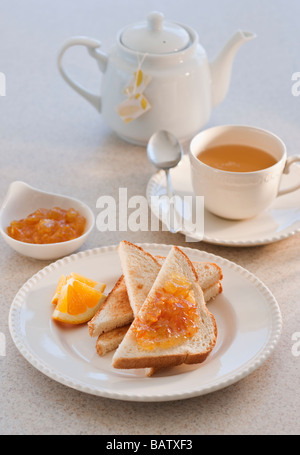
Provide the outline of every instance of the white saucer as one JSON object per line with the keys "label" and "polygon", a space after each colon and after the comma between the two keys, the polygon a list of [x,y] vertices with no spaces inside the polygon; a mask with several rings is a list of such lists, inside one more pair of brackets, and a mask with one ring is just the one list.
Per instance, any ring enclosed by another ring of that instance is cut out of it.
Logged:
{"label": "white saucer", "polygon": [[[238,221],[232,221],[219,218],[204,209],[204,233],[198,232],[189,235],[190,238],[196,240],[199,238],[208,243],[229,246],[253,246],[271,243],[285,239],[299,232],[300,232],[300,189],[292,193],[279,197],[270,208],[256,217],[248,220]],[[175,193],[181,197],[193,195],[190,173],[190,165],[188,156],[184,156],[182,162],[170,172]],[[152,176],[148,183],[146,195],[153,214],[161,220],[161,214],[155,198],[150,202],[152,196],[160,196],[166,193],[166,183],[164,171],[161,171]],[[283,176],[281,188],[289,187],[300,181],[300,166],[293,165],[289,176]],[[187,235],[187,231],[181,230],[181,233]]]}

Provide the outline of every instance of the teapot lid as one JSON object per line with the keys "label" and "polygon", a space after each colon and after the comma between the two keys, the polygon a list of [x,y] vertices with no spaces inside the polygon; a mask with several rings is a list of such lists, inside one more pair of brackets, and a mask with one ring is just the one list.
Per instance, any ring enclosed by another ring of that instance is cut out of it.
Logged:
{"label": "teapot lid", "polygon": [[143,53],[164,54],[177,52],[187,47],[191,41],[188,31],[183,27],[175,23],[167,22],[164,19],[164,15],[159,12],[152,12],[147,17],[147,21],[140,22],[132,25],[124,29],[120,37],[123,45],[132,50]]}

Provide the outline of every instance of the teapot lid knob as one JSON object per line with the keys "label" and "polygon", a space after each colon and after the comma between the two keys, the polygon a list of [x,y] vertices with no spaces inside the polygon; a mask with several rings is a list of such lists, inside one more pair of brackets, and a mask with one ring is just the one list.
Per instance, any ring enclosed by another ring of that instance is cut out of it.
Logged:
{"label": "teapot lid knob", "polygon": [[148,27],[153,31],[159,31],[163,29],[163,27],[164,15],[161,13],[156,11],[151,13],[147,16]]}

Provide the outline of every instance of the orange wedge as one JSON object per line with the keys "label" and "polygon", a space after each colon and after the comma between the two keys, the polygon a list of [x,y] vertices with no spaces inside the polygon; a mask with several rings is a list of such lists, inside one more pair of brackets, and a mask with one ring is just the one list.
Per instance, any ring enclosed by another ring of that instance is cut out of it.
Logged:
{"label": "orange wedge", "polygon": [[56,305],[58,302],[58,301],[62,287],[67,283],[67,278],[65,275],[61,275],[60,279],[59,280],[53,297],[51,302]]}
{"label": "orange wedge", "polygon": [[[86,284],[92,287],[95,287],[100,284],[96,281],[89,278],[83,276],[74,272],[73,272],[69,274],[67,278],[73,278],[76,280]],[[105,285],[104,286],[105,288]]]}
{"label": "orange wedge", "polygon": [[72,324],[80,324],[89,321],[96,313],[106,297],[103,293],[105,285],[75,274],[71,274],[66,277],[62,276],[59,281],[52,301],[57,302],[53,313],[52,318],[57,321]]}
{"label": "orange wedge", "polygon": [[57,305],[60,294],[63,287],[72,278],[76,280],[86,284],[102,292],[104,292],[106,285],[98,282],[89,278],[83,276],[74,272],[72,272],[68,275],[67,276],[63,275],[62,274],[58,282],[54,295],[52,299],[52,304]]}

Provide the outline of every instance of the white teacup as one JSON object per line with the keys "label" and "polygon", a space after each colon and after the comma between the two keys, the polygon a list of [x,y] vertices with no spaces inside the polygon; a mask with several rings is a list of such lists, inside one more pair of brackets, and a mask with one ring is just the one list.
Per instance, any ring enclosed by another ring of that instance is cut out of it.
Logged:
{"label": "white teacup", "polygon": [[[191,142],[189,153],[193,188],[196,196],[204,196],[204,202],[205,208],[214,214],[224,218],[238,220],[254,217],[271,205],[277,197],[296,190],[300,188],[300,184],[284,190],[280,190],[280,185],[282,174],[288,174],[291,164],[300,160],[300,156],[287,156],[286,146],[281,139],[272,133],[255,127],[234,125],[226,125],[208,129],[195,136]],[[276,160],[275,164],[265,169],[251,172],[233,172],[216,169],[201,162],[197,157],[201,152],[212,147],[227,144],[233,144],[246,145],[264,150],[273,156]]]}

